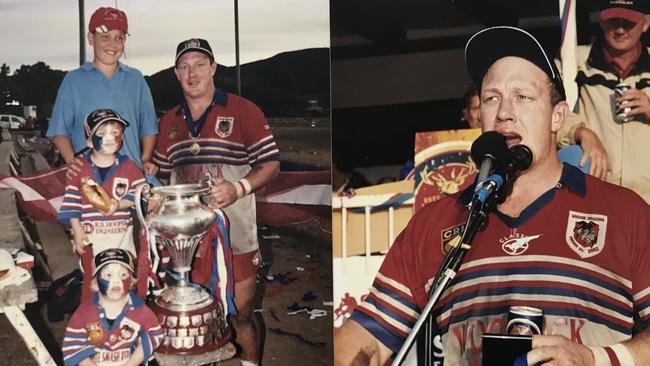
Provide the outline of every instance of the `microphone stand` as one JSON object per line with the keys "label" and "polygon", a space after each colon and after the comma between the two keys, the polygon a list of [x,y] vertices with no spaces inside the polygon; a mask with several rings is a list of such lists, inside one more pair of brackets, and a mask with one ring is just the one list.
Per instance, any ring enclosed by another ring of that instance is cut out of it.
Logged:
{"label": "microphone stand", "polygon": [[446,256],[435,278],[429,299],[421,314],[392,363],[392,366],[397,366],[401,365],[416,339],[421,330],[422,326],[429,318],[434,307],[437,303],[441,295],[447,288],[462,264],[466,254],[471,248],[472,243],[478,231],[483,228],[487,221],[487,215],[495,208],[504,189],[504,184],[491,194],[482,202],[475,193],[470,206],[470,211],[469,216],[462,234],[459,239],[453,239],[452,248]]}

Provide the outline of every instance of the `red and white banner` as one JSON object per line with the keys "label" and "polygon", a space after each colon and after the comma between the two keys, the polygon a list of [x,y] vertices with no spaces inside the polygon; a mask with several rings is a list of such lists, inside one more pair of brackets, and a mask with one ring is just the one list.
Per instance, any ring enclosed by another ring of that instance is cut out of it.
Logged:
{"label": "red and white banner", "polygon": [[277,178],[256,192],[257,210],[257,219],[258,223],[276,226],[285,226],[313,222],[317,224],[322,231],[331,234],[331,197],[332,192],[331,185],[331,171],[308,171],[280,172]]}
{"label": "red and white banner", "polygon": [[[284,226],[315,221],[323,231],[331,233],[331,194],[330,171],[305,171],[303,172],[281,172],[277,178],[256,193],[258,203],[257,208],[258,222],[265,224],[279,226]],[[57,223],[57,213],[63,200],[66,179],[65,177],[66,167],[61,167],[29,175],[12,177],[0,175],[0,188],[12,188],[20,193],[19,204],[24,212],[34,220]]]}
{"label": "red and white banner", "polygon": [[331,206],[331,196],[332,192],[331,183],[331,173],[328,169],[327,171],[300,171],[280,172],[277,177],[263,188],[256,192],[256,201],[259,202],[297,204],[312,205],[322,205]]}
{"label": "red and white banner", "polygon": [[0,188],[14,188],[20,195],[18,202],[23,211],[31,218],[38,221],[45,221],[53,223],[57,223],[57,213],[63,200],[66,178],[66,166],[61,167],[29,175],[21,175],[14,177],[7,176],[0,174]]}

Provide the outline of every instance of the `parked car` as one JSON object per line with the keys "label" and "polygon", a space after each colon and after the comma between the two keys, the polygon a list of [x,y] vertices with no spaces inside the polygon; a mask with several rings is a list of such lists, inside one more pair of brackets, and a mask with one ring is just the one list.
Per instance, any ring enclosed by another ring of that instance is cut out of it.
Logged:
{"label": "parked car", "polygon": [[6,114],[0,114],[0,127],[8,129],[18,129],[23,128],[23,127],[25,123],[26,122],[24,118],[18,116]]}

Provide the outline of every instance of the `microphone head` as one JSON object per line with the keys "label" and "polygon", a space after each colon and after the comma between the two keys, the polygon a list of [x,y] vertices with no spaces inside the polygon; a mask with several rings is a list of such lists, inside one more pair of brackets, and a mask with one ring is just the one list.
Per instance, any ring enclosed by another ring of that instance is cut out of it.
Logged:
{"label": "microphone head", "polygon": [[474,162],[478,165],[488,156],[491,157],[497,166],[504,164],[507,160],[509,156],[509,151],[506,142],[505,136],[495,131],[487,131],[479,136],[473,143],[471,147],[471,155]]}
{"label": "microphone head", "polygon": [[514,145],[510,150],[510,160],[508,168],[510,168],[510,174],[520,171],[528,169],[531,165],[533,160],[533,156],[532,152],[528,146],[522,145]]}

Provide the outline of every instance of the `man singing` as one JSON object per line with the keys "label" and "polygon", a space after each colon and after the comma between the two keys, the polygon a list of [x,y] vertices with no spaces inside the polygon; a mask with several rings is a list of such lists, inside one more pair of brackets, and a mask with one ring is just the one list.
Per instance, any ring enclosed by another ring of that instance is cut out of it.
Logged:
{"label": "man singing", "polygon": [[[465,53],[467,68],[475,84],[480,87],[480,117],[484,131],[495,131],[504,135],[509,147],[519,144],[528,146],[533,154],[532,166],[514,178],[510,193],[491,216],[486,229],[478,233],[450,287],[442,295],[432,313],[441,336],[445,365],[479,365],[482,357],[481,333],[506,333],[506,317],[510,306],[530,306],[543,310],[545,323],[544,333],[533,338],[531,351],[525,357],[529,365],[544,363],[556,365],[638,365],[650,361],[650,333],[645,331],[633,336],[634,316],[647,323],[650,314],[650,245],[650,207],[634,192],[599,180],[559,161],[556,152],[556,135],[569,113],[561,80],[554,65],[535,38],[519,28],[495,27],[478,32],[468,42]],[[399,350],[427,302],[432,281],[445,256],[441,233],[449,228],[463,226],[468,216],[466,205],[472,196],[473,187],[459,195],[443,199],[418,211],[390,249],[366,299],[335,335],[335,365],[382,365]],[[506,244],[516,238],[522,243],[516,251]],[[583,228],[590,228],[590,235],[583,235]]]}

